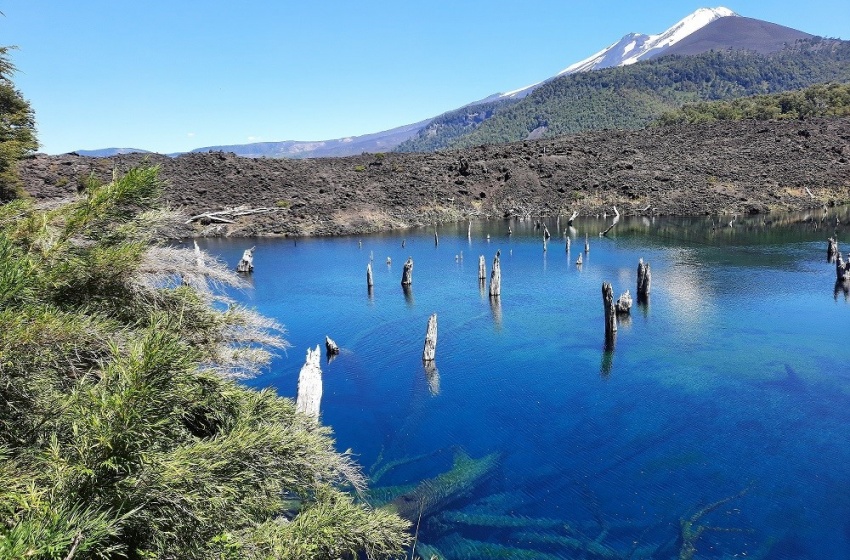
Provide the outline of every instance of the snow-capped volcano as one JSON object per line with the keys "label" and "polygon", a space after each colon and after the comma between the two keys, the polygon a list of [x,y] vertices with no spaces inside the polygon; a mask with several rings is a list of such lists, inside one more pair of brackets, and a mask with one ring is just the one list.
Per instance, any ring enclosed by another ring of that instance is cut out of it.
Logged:
{"label": "snow-capped volcano", "polygon": [[[719,18],[738,16],[734,11],[724,7],[701,8],[687,16],[662,33],[655,35],[632,33],[626,35],[615,43],[585,59],[568,66],[553,77],[604,68],[632,64],[641,60],[660,55],[670,47]],[[529,86],[502,94],[501,97],[523,97],[543,81]]]}

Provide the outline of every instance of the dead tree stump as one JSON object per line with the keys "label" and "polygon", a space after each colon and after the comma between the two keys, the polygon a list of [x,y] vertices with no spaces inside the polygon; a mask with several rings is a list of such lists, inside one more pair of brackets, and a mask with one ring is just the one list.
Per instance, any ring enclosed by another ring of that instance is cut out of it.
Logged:
{"label": "dead tree stump", "polygon": [[613,290],[610,283],[604,282],[602,285],[602,294],[605,318],[605,334],[606,340],[613,339],[617,330],[616,310],[613,295]]}
{"label": "dead tree stump", "polygon": [[615,304],[616,311],[618,315],[622,315],[629,314],[633,303],[633,301],[629,290],[626,290],[618,299]]}
{"label": "dead tree stump", "polygon": [[305,362],[300,371],[298,383],[298,389],[296,401],[296,411],[318,419],[322,394],[322,384],[320,362],[320,355],[319,346],[317,345],[314,351],[308,348]]}
{"label": "dead tree stump", "polygon": [[649,295],[651,287],[651,275],[650,266],[648,262],[645,263],[641,257],[638,264],[637,273],[637,294],[638,302],[646,301]]}
{"label": "dead tree stump", "polygon": [[412,283],[412,277],[413,261],[412,257],[408,257],[408,258],[404,264],[402,277],[401,284],[405,286],[410,286]]}
{"label": "dead tree stump", "polygon": [[371,263],[368,263],[367,266],[366,275],[367,285],[368,289],[373,287],[373,276],[372,272]]}
{"label": "dead tree stump", "polygon": [[424,363],[433,362],[435,358],[437,339],[437,314],[435,313],[430,316],[427,327],[422,357]]}
{"label": "dead tree stump", "polygon": [[838,253],[838,244],[837,239],[831,237],[828,238],[827,259],[829,263],[833,262],[835,258]]}
{"label": "dead tree stump", "polygon": [[486,280],[486,263],[484,255],[480,255],[479,260],[478,280]]}
{"label": "dead tree stump", "polygon": [[325,340],[326,350],[326,354],[329,356],[337,355],[341,352],[338,346],[332,339],[330,339],[327,335]]}
{"label": "dead tree stump", "polygon": [[499,297],[501,292],[501,282],[500,259],[500,251],[497,250],[493,263],[490,279],[489,296],[492,297]]}
{"label": "dead tree stump", "polygon": [[236,268],[236,272],[241,273],[249,273],[253,271],[253,254],[255,247],[245,250],[241,259]]}

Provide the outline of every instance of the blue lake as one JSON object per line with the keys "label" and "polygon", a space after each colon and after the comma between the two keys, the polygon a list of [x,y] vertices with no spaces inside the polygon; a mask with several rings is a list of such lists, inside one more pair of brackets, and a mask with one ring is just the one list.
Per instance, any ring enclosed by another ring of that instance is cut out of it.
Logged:
{"label": "blue lake", "polygon": [[[456,462],[490,461],[480,477],[440,498],[418,521],[417,553],[455,558],[850,558],[850,304],[826,258],[826,238],[833,233],[836,216],[848,223],[847,209],[827,216],[736,219],[732,227],[705,219],[623,218],[606,238],[598,235],[607,226],[603,218],[576,220],[570,252],[565,252],[565,220],[544,222],[553,235],[544,253],[541,230],[532,221],[474,221],[469,238],[466,224],[439,226],[439,246],[434,244],[434,228],[356,237],[307,239],[205,239],[200,246],[235,267],[245,247],[257,245],[251,286],[234,297],[285,324],[293,347],[251,385],[275,387],[280,394],[294,397],[307,348],[322,345],[327,334],[341,346],[341,355],[323,366],[322,422],[333,427],[339,450],[351,449],[386,501],[431,478],[445,483]],[[639,257],[651,263],[652,289],[648,305],[633,306],[630,319],[621,321],[613,351],[605,349],[601,284],[611,282],[616,297],[628,288],[634,297]],[[478,281],[478,257],[485,254],[488,276],[496,250],[501,250],[502,295],[494,302]],[[420,357],[430,314],[438,313],[436,372],[426,372]],[[399,282],[406,257],[414,258],[412,290],[405,294]],[[374,290],[366,291],[366,267],[373,256]],[[585,233],[591,250],[584,255]]]}

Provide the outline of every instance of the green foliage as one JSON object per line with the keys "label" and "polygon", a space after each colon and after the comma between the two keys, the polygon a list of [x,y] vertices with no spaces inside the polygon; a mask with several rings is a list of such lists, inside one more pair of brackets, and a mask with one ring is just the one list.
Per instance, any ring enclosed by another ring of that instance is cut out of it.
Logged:
{"label": "green foliage", "polygon": [[354,167],[354,171],[357,172],[364,172],[366,168],[365,167],[364,165],[357,165]]}
{"label": "green foliage", "polygon": [[345,491],[363,489],[363,477],[348,455],[336,452],[329,430],[295,411],[294,403],[271,392],[250,390],[232,378],[256,372],[269,359],[271,349],[286,347],[280,326],[221,297],[214,285],[240,283],[238,277],[208,256],[190,251],[158,246],[154,241],[169,220],[155,209],[160,184],[155,167],[140,167],[104,186],[90,181],[80,200],[53,210],[39,210],[23,199],[0,206],[0,478],[0,558],[303,558],[335,558],[367,551],[379,558],[400,553],[408,542],[407,521],[356,503]]}
{"label": "green foliage", "polygon": [[35,135],[35,123],[34,114],[28,103],[14,87],[10,77],[16,70],[7,57],[10,47],[0,47],[0,201],[7,200],[16,196],[19,186],[16,167],[16,162],[26,154],[35,150],[38,146]]}
{"label": "green foliage", "polygon": [[[438,117],[414,138],[402,144],[398,151],[425,151],[518,141],[542,135],[548,137],[600,129],[637,129],[648,125],[665,113],[692,102],[730,99],[799,89],[823,82],[850,82],[850,41],[813,39],[798,42],[777,53],[765,55],[741,51],[713,51],[691,56],[667,56],[630,65],[562,76],[543,84],[522,100],[494,102],[467,107]],[[475,114],[485,117],[473,122],[464,120],[464,116]]]}
{"label": "green foliage", "polygon": [[739,120],[802,119],[810,117],[831,117],[850,116],[850,84],[818,84],[802,90],[785,92],[777,94],[755,96],[726,101],[720,101],[686,104],[677,110],[664,113],[655,124],[665,126],[681,124],[689,124],[722,120]]}

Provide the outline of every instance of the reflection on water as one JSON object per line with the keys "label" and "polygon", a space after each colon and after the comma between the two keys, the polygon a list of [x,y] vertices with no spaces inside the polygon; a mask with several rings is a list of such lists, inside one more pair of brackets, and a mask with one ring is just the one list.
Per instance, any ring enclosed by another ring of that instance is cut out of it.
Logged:
{"label": "reflection on water", "polygon": [[[253,286],[232,296],[285,323],[294,349],[316,346],[329,331],[346,351],[325,367],[322,421],[333,427],[340,449],[354,449],[361,464],[371,466],[373,506],[428,499],[429,511],[421,520],[416,554],[456,558],[719,558],[832,558],[850,549],[850,446],[850,373],[846,366],[846,333],[850,331],[850,288],[836,280],[836,265],[823,262],[829,236],[844,242],[847,208],[793,215],[686,218],[631,216],[620,207],[621,219],[603,238],[598,236],[612,220],[578,217],[569,229],[573,255],[541,260],[541,230],[557,231],[558,217],[533,220],[484,220],[440,227],[440,244],[435,248],[432,229],[349,238],[255,241]],[[636,264],[641,257],[652,264],[652,304],[639,298],[630,321],[623,316],[616,340],[605,345],[600,282],[615,282],[615,293],[636,292]],[[397,298],[399,277],[381,266],[368,299],[362,298],[362,262],[367,250],[402,262],[412,254],[417,266],[416,305],[410,288]],[[474,266],[463,267],[460,253],[492,255],[501,246],[502,295],[491,299]],[[251,382],[294,396],[301,352],[280,356],[267,374]],[[440,367],[423,368],[421,327],[433,311],[440,314]],[[200,245],[235,266],[247,241],[209,238]],[[575,260],[588,233],[594,259],[577,268]]]}

